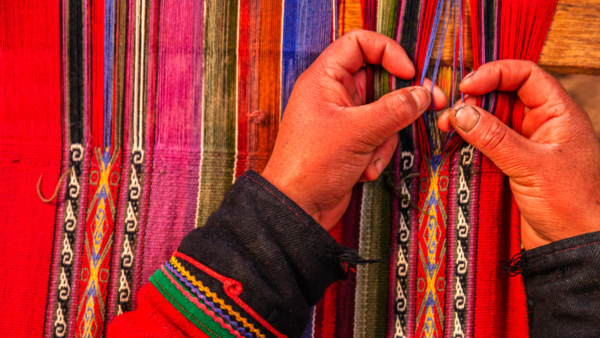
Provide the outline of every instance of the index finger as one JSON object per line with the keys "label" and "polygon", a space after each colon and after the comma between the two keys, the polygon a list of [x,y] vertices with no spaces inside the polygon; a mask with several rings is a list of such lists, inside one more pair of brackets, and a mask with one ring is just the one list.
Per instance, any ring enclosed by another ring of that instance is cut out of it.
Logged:
{"label": "index finger", "polygon": [[414,77],[415,71],[414,67],[403,48],[394,40],[382,34],[370,31],[360,30],[353,30],[340,38],[333,43],[320,55],[315,64],[325,67],[329,76],[338,79],[342,78],[346,73],[354,74],[362,67],[363,63],[381,65],[389,72],[394,75],[403,79],[409,79]]}
{"label": "index finger", "polygon": [[464,94],[479,96],[490,92],[494,90],[507,91],[516,91],[523,104],[529,108],[534,109],[545,105],[554,106],[559,106],[572,100],[568,94],[556,79],[532,62],[519,60],[502,60],[489,63],[482,66],[461,82],[460,89]]}

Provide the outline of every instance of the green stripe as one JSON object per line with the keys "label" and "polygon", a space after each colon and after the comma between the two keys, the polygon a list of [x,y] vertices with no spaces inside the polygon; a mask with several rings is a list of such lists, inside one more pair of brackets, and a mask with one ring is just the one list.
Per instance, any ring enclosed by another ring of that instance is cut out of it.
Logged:
{"label": "green stripe", "polygon": [[196,227],[203,226],[211,213],[218,209],[226,191],[233,184],[236,147],[236,106],[237,38],[238,1],[206,0],[205,5],[206,10],[205,17],[203,59],[203,68],[202,157],[198,203],[197,208]]}
{"label": "green stripe", "polygon": [[[378,263],[359,265],[357,271],[356,309],[355,316],[355,337],[382,337],[386,335],[388,313],[387,309],[389,297],[388,293],[389,267],[389,259]],[[391,239],[391,193],[385,184],[384,175],[375,180],[364,184],[363,202],[361,216],[359,252],[362,257],[369,259],[377,259],[389,254]],[[391,165],[384,170],[385,174],[390,174]]]}
{"label": "green stripe", "polygon": [[[394,298],[395,294],[389,295],[388,283],[390,270],[388,260],[379,263],[360,265],[357,270],[356,308],[355,315],[355,337],[386,337],[389,296]],[[390,190],[386,185],[384,177],[392,174],[392,165],[390,164],[376,181],[364,183],[359,246],[359,252],[361,256],[370,259],[375,259],[383,257],[388,254],[391,246],[391,216],[392,198]],[[394,27],[397,23],[395,19],[398,4],[396,0],[383,0],[378,2],[377,31],[393,38]],[[373,88],[375,100],[390,92],[389,80],[390,74],[380,66],[374,66]]]}
{"label": "green stripe", "polygon": [[227,330],[200,309],[178,290],[176,286],[170,281],[163,271],[159,269],[149,278],[152,283],[178,311],[191,321],[196,326],[202,330],[206,334],[210,337],[218,338],[219,337],[236,337]]}

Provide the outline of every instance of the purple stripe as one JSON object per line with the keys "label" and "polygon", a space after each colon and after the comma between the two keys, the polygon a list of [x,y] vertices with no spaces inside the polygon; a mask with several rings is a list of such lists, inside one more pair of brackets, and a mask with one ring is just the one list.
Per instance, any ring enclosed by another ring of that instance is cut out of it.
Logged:
{"label": "purple stripe", "polygon": [[[471,203],[471,209],[469,212],[469,220],[468,220],[470,228],[469,255],[467,258],[468,262],[467,299],[467,304],[466,317],[465,322],[466,324],[465,337],[472,337],[474,333],[475,292],[476,282],[475,278],[476,266],[475,252],[477,252],[477,245],[478,221],[477,217],[478,213],[479,205],[478,203]],[[472,187],[470,193],[470,201],[478,201],[481,175],[481,155],[479,151],[474,150],[474,154],[472,168],[475,170],[472,176]]]}
{"label": "purple stripe", "polygon": [[[410,302],[416,302],[416,278],[417,264],[418,230],[418,225],[419,211],[415,210],[411,208],[409,217],[411,226],[410,231],[411,232],[409,246],[409,268],[407,283],[408,287],[407,308],[408,319],[407,322],[407,330],[406,337],[408,338],[413,337],[416,329],[415,319],[417,310],[415,305]],[[415,176],[412,183],[412,190],[413,202],[418,205],[419,189],[420,185],[419,178]],[[415,147],[414,162],[414,168],[420,171],[422,156],[419,150],[419,147]],[[413,133],[416,139],[416,124],[412,123]]]}
{"label": "purple stripe", "polygon": [[144,238],[143,260],[141,268],[141,280],[146,281],[162,263],[170,257],[186,234],[194,228],[195,221],[200,159],[201,114],[199,110],[201,93],[201,61],[201,26],[194,23],[203,22],[203,3],[199,0],[166,0],[161,2],[159,12],[158,63],[155,131],[156,137],[153,160],[153,173],[150,186],[150,202]]}
{"label": "purple stripe", "polygon": [[457,204],[457,187],[459,186],[460,174],[460,161],[461,157],[460,152],[461,147],[457,147],[457,149],[448,160],[451,161],[449,166],[450,170],[449,175],[449,180],[450,184],[448,192],[448,211],[447,238],[446,271],[445,308],[445,320],[444,337],[451,338],[453,333],[452,327],[454,319],[453,297],[456,274],[455,269],[456,229],[458,222],[457,214],[461,211]]}

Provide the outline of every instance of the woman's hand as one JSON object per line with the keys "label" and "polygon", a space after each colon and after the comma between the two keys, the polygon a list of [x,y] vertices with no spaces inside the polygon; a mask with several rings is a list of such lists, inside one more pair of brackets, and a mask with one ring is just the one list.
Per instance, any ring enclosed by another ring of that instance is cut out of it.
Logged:
{"label": "woman's hand", "polygon": [[[505,60],[484,65],[461,82],[460,91],[471,96],[465,104],[460,104],[446,111],[438,120],[440,130],[447,131],[451,124],[465,141],[471,144],[489,158],[509,177],[512,191],[521,213],[521,238],[523,246],[527,250],[562,239],[600,230],[600,145],[595,135],[589,118],[554,78],[533,63],[525,61]],[[521,136],[489,113],[474,105],[476,101],[474,97],[496,90],[515,91],[526,107]]]}
{"label": "woman's hand", "polygon": [[[353,186],[360,180],[375,180],[389,162],[396,148],[398,140],[397,132],[411,123],[430,105],[430,93],[423,87],[410,87],[387,94],[375,102],[365,105],[366,74],[363,67],[365,63],[381,65],[392,74],[403,79],[413,78],[415,71],[413,65],[400,45],[386,36],[373,32],[359,30],[348,33],[330,45],[308,69],[297,80],[286,108],[272,155],[262,175],[301,207],[327,230],[331,229],[339,220],[348,206]],[[441,90],[435,89],[435,101],[439,109],[445,105],[445,97]],[[431,86],[429,81],[425,87]]]}

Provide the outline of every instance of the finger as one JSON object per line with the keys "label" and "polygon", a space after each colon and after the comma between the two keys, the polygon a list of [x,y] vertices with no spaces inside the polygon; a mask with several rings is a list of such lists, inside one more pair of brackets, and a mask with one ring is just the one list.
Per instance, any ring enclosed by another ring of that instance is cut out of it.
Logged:
{"label": "finger", "polygon": [[366,100],[366,69],[362,68],[353,75],[354,83],[354,92],[352,93],[349,92],[356,106],[365,104]]}
{"label": "finger", "polygon": [[399,134],[395,133],[391,136],[385,140],[383,144],[379,146],[374,150],[372,158],[369,164],[365,170],[362,176],[365,180],[372,181],[378,178],[389,163],[396,149],[398,141],[398,135]]}
{"label": "finger", "polygon": [[466,104],[471,105],[477,105],[477,104],[479,97],[475,96],[468,95],[464,95],[464,102],[461,100],[455,103],[454,108],[457,109]]}
{"label": "finger", "polygon": [[365,105],[348,108],[350,114],[348,114],[354,125],[353,129],[359,139],[374,146],[382,144],[388,137],[406,127],[420,116],[430,104],[431,100],[431,96],[427,88],[414,86],[401,89],[385,95],[375,102]]}
{"label": "finger", "polygon": [[[447,133],[450,132],[450,128],[452,127],[450,119],[453,111],[452,109],[446,109],[438,118],[437,125],[440,130]],[[465,102],[460,101],[456,102],[453,108],[457,109],[466,104],[471,105],[477,105],[477,97],[466,95],[464,98]]]}
{"label": "finger", "polygon": [[492,115],[479,107],[468,105],[464,105],[457,110],[452,108],[448,110],[451,123],[455,130],[464,140],[472,145],[493,161],[505,174],[512,178],[519,178],[529,176],[529,171],[527,168],[535,167],[535,156],[540,153],[535,144],[514,131]]}
{"label": "finger", "polygon": [[447,133],[448,132],[449,132],[452,125],[450,120],[453,109],[451,108],[450,108],[446,110],[438,117],[437,124],[438,128],[442,131]]}
{"label": "finger", "polygon": [[[435,107],[430,107],[431,110],[432,108],[437,111],[442,109],[446,107],[447,102],[447,98],[446,95],[441,88],[440,89],[437,85],[433,87],[433,96],[432,105],[435,105]],[[424,81],[423,86],[424,87],[431,91],[432,83],[433,82],[429,79],[427,77]]]}
{"label": "finger", "polygon": [[575,103],[559,82],[533,62],[517,60],[502,60],[483,65],[477,71],[473,72],[460,83],[460,90],[466,94],[475,95],[482,95],[494,90],[507,91],[515,91],[525,106],[531,109],[541,108],[546,112],[544,117],[538,120],[536,124],[540,124],[553,117],[569,111],[566,107]]}
{"label": "finger", "polygon": [[310,68],[316,71],[324,71],[324,73],[340,82],[344,83],[346,77],[355,73],[362,67],[363,63],[381,65],[389,72],[394,75],[403,79],[409,79],[413,77],[415,72],[414,66],[406,54],[403,48],[394,40],[384,35],[375,32],[360,30],[356,30],[348,33],[343,36],[330,45],[318,58]]}

